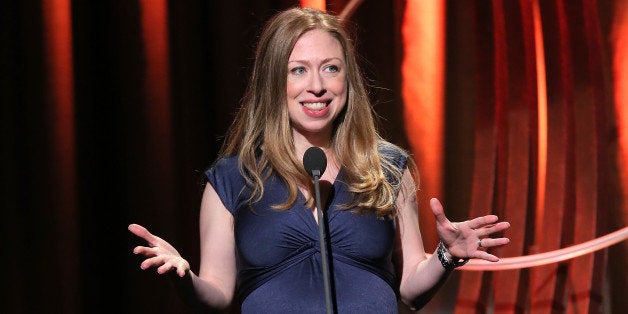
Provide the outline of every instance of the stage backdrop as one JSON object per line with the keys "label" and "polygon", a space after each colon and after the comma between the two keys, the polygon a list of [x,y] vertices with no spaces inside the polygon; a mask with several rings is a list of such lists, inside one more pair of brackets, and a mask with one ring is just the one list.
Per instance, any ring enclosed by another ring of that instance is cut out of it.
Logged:
{"label": "stage backdrop", "polygon": [[[170,280],[139,268],[140,260],[130,253],[139,242],[125,229],[129,223],[141,223],[176,246],[197,271],[199,263],[198,215],[203,171],[212,163],[242,95],[251,68],[254,43],[264,22],[278,10],[297,5],[318,7],[343,16],[354,34],[384,136],[411,151],[421,171],[420,222],[428,252],[432,252],[437,242],[433,218],[427,206],[429,197],[440,197],[452,221],[493,212],[513,225],[506,233],[513,243],[495,252],[504,258],[546,252],[581,243],[625,227],[628,223],[628,44],[628,4],[623,0],[365,1],[176,1],[154,0],[110,1],[31,0],[3,2],[0,6],[1,193],[2,285],[0,308],[9,313],[165,313],[192,312],[179,298]],[[506,271],[457,271],[424,312],[535,312],[620,312],[628,307],[627,242],[557,264]]]}

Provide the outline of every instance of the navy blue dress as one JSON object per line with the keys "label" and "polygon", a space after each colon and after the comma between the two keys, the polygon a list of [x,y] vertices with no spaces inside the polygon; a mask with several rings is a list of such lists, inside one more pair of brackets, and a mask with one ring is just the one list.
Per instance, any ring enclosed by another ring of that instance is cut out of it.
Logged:
{"label": "navy blue dress", "polygon": [[[249,206],[250,191],[238,169],[237,156],[220,159],[206,174],[209,182],[214,188],[225,206],[234,215],[234,229],[237,254],[237,281],[236,294],[241,303],[241,313],[324,313],[326,308],[319,243],[318,226],[311,210],[305,206],[305,197],[300,193],[293,207],[282,211],[271,209],[272,205],[283,203],[288,193],[286,185],[277,177],[272,174],[265,182],[265,192],[261,200]],[[332,283],[336,310],[340,313],[397,313],[397,282],[392,262],[392,254],[395,238],[395,224],[393,219],[378,219],[375,215],[359,214],[338,208],[352,199],[344,181],[342,168],[334,183],[326,208],[328,220],[330,268],[333,278]],[[396,150],[391,160],[402,170],[408,155]]]}

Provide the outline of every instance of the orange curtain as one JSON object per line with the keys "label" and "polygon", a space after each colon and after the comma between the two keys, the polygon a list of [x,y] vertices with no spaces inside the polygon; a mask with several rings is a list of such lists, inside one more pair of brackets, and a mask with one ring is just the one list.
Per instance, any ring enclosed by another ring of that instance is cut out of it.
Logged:
{"label": "orange curtain", "polygon": [[146,169],[159,169],[159,171],[147,171],[145,189],[152,191],[153,198],[143,205],[154,206],[158,204],[165,209],[159,214],[169,218],[167,220],[175,219],[176,206],[171,193],[163,193],[159,191],[170,191],[174,189],[174,155],[171,98],[169,40],[168,10],[167,1],[163,0],[139,0],[140,7],[142,40],[145,64],[144,71],[143,91],[145,99],[143,106],[143,114],[146,118],[145,132],[149,135],[141,151],[146,157]]}
{"label": "orange curtain", "polygon": [[[441,184],[429,188],[444,176],[445,201],[457,204],[468,204],[468,218],[493,213],[513,224],[506,234],[511,240],[510,245],[493,251],[502,257],[517,256],[549,251],[587,241],[623,227],[627,223],[612,223],[613,216],[625,217],[627,211],[621,200],[621,179],[617,176],[616,159],[623,170],[621,145],[614,133],[624,134],[622,97],[625,87],[620,83],[625,71],[622,33],[625,21],[621,13],[616,13],[611,28],[600,18],[601,12],[624,12],[625,5],[608,6],[597,1],[497,1],[448,2],[446,26],[430,19],[429,11],[406,2],[403,26],[404,64],[402,68],[405,122],[410,145],[421,170],[424,189],[421,193],[440,191]],[[493,272],[461,272],[455,310],[460,313],[477,312],[597,312],[603,308],[605,277],[609,271],[618,272],[613,264],[626,253],[619,251],[611,258],[607,253],[618,249],[612,248],[562,263],[528,269]],[[433,55],[433,41],[420,30],[436,29],[440,40],[447,43],[447,61],[443,64],[440,57]],[[466,185],[450,181],[465,179],[463,170],[448,176],[461,165],[466,166],[471,181]],[[458,146],[469,147],[465,140],[473,143],[466,155],[446,156]],[[436,100],[440,89],[433,87],[445,77],[444,102]],[[474,132],[453,139],[448,134],[464,131],[470,128]],[[613,45],[605,44],[609,29],[613,29]],[[623,287],[622,280],[612,280],[611,287]],[[464,193],[447,192],[453,185]],[[444,153],[432,163],[428,156]],[[472,158],[471,164],[452,160]],[[617,274],[622,278],[627,278],[624,270]]]}
{"label": "orange curtain", "polygon": [[317,9],[325,11],[326,7],[326,1],[324,0],[300,0],[301,7],[308,7]]}
{"label": "orange curtain", "polygon": [[444,82],[444,1],[410,1],[406,3],[403,15],[402,37],[404,58],[401,66],[402,86],[401,91],[405,106],[403,112],[405,127],[413,157],[418,165],[420,176],[420,203],[419,220],[426,249],[430,251],[436,247],[438,240],[435,227],[433,223],[434,218],[428,205],[428,200],[433,197],[438,197],[443,203],[442,194],[442,176],[444,141],[443,119],[444,111],[444,94],[443,90]]}
{"label": "orange curtain", "polygon": [[[624,87],[612,80],[621,78],[623,57],[620,33],[624,22],[618,13],[610,28],[600,16],[614,10],[604,3],[593,1],[572,2],[562,1],[495,1],[488,2],[449,2],[447,7],[446,66],[440,67],[439,58],[430,57],[431,64],[420,63],[421,59],[431,55],[430,40],[417,31],[403,37],[404,64],[414,64],[401,73],[423,72],[428,79],[414,81],[410,75],[403,75],[406,126],[411,148],[415,154],[423,175],[438,178],[444,173],[444,189],[457,185],[462,193],[445,191],[446,201],[457,204],[468,204],[468,218],[493,213],[512,224],[506,235],[512,240],[508,246],[493,251],[502,257],[517,256],[549,251],[587,241],[623,227],[626,223],[612,223],[610,217],[625,217],[626,209],[622,202],[621,184],[616,167],[617,150],[621,147],[615,132],[623,134],[621,97]],[[626,253],[618,252],[612,257],[604,250],[555,265],[496,272],[462,272],[459,277],[456,313],[482,312],[596,312],[602,310],[606,277],[609,270],[626,279],[626,270],[619,271],[612,265]],[[403,30],[428,20],[422,14],[428,12],[406,4]],[[426,150],[434,149],[433,138],[446,146],[443,165],[426,162]],[[442,78],[446,78],[445,103],[423,100],[439,93],[424,89]],[[439,129],[425,112],[437,112],[445,110],[437,124],[444,123],[445,140],[432,132]],[[467,140],[473,144],[466,154],[447,157],[448,150],[455,146],[468,147]],[[615,29],[615,46],[605,44],[609,29]],[[469,171],[470,182],[466,185],[450,181],[464,179],[465,171]],[[474,131],[456,138],[447,136],[470,128]],[[622,280],[611,280],[610,287],[623,287]],[[426,91],[412,96],[405,91],[409,89]],[[442,29],[443,25],[432,21],[431,28]],[[451,170],[461,165],[467,167],[454,174]],[[473,158],[471,163],[461,162],[455,159]],[[418,40],[421,52],[412,51]],[[611,75],[614,59],[616,76]],[[471,113],[464,118],[457,115]],[[434,69],[443,72],[434,75]]]}
{"label": "orange curtain", "polygon": [[52,190],[46,213],[52,223],[47,236],[42,240],[47,244],[46,251],[48,256],[55,257],[48,260],[50,269],[42,276],[43,286],[48,289],[61,291],[54,303],[61,312],[74,312],[81,307],[81,292],[79,286],[79,277],[75,271],[81,267],[78,259],[69,257],[78,255],[78,227],[77,170],[75,156],[76,151],[74,118],[75,114],[73,65],[71,8],[69,0],[44,0],[42,4],[42,16],[44,32],[45,65],[46,75],[45,83],[48,125],[50,129],[49,136],[50,175],[53,180],[48,184]]}
{"label": "orange curtain", "polygon": [[[607,222],[610,229],[617,229],[628,225],[628,97],[628,4],[623,1],[616,1],[611,8],[613,12],[612,18],[613,22],[610,36],[612,56],[612,70],[614,97],[614,108],[617,115],[617,135],[619,146],[616,152],[613,148],[605,150],[609,154],[613,154],[617,156],[616,166],[618,171],[614,173],[614,168],[607,165],[609,174],[617,173],[617,179],[621,182],[620,191],[622,199],[612,198],[624,206],[614,205],[610,217]],[[628,259],[628,241],[609,250],[609,273],[613,276],[617,276],[624,279],[615,281],[611,284],[611,298],[618,301],[613,308],[619,310],[628,308],[628,300],[623,296],[625,291],[628,291],[628,276],[625,269],[625,263]]]}

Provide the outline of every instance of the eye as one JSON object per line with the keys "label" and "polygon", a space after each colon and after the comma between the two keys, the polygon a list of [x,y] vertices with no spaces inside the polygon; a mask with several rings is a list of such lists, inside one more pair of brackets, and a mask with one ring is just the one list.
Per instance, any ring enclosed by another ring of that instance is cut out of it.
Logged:
{"label": "eye", "polygon": [[304,67],[301,66],[290,69],[290,73],[291,73],[295,75],[300,75],[305,73],[306,71]]}
{"label": "eye", "polygon": [[336,73],[334,72],[339,72],[340,70],[338,66],[334,65],[330,65],[324,68],[326,69],[323,69],[327,72]]}

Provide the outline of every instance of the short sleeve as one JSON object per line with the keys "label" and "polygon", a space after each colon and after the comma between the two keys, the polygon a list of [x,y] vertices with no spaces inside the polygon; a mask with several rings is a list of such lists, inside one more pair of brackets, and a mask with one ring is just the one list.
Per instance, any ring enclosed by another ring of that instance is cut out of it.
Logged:
{"label": "short sleeve", "polygon": [[227,157],[219,160],[210,168],[205,173],[208,181],[212,186],[218,195],[224,205],[232,214],[236,213],[237,209],[243,201],[247,201],[243,197],[243,193],[246,186],[246,182],[243,176],[240,174],[237,157]]}
{"label": "short sleeve", "polygon": [[[390,143],[386,142],[380,142],[378,148],[381,155],[385,158],[387,162],[394,166],[402,173],[406,168],[409,156],[407,152],[400,148]],[[394,185],[396,185],[398,181],[392,174],[385,170],[385,175],[388,181]]]}

